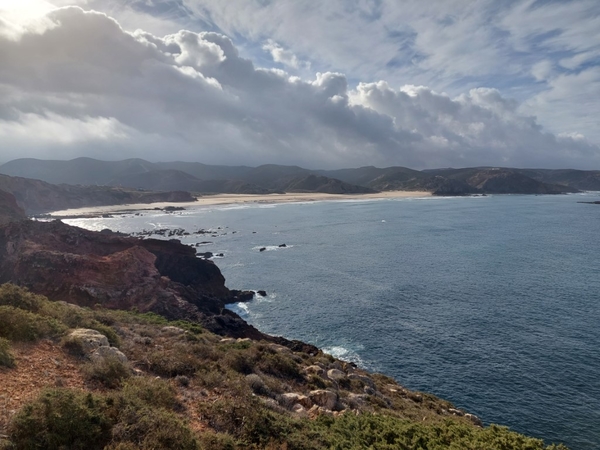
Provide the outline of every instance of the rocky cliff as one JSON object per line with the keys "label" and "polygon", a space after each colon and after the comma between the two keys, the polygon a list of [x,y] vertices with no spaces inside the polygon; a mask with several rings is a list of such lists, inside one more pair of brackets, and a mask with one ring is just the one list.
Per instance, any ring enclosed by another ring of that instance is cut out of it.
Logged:
{"label": "rocky cliff", "polygon": [[28,288],[53,300],[62,300],[82,306],[93,307],[97,305],[107,308],[155,312],[171,319],[185,319],[198,321],[217,333],[254,338],[263,335],[233,313],[224,309],[224,304],[241,300],[241,292],[229,290],[219,269],[214,263],[195,257],[195,250],[176,241],[132,238],[108,231],[94,232],[66,225],[59,221],[50,222],[22,221],[9,223],[0,227],[0,283],[11,282]]}
{"label": "rocky cliff", "polygon": [[19,207],[14,196],[12,194],[0,190],[0,225],[2,225],[14,221],[18,221],[26,219],[26,215],[23,209]]}

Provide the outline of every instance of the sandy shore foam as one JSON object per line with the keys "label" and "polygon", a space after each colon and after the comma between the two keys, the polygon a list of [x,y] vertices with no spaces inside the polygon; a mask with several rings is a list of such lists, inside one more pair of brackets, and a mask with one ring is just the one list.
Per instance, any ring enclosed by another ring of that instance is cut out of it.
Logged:
{"label": "sandy shore foam", "polygon": [[56,211],[49,214],[53,217],[92,216],[123,213],[134,211],[160,209],[170,206],[174,207],[191,208],[220,205],[239,204],[271,204],[297,202],[305,202],[339,200],[362,200],[431,197],[431,192],[421,191],[387,191],[373,194],[351,194],[347,195],[316,193],[294,193],[259,195],[233,194],[220,194],[203,196],[192,202],[167,202],[139,204],[130,204],[79,208]]}

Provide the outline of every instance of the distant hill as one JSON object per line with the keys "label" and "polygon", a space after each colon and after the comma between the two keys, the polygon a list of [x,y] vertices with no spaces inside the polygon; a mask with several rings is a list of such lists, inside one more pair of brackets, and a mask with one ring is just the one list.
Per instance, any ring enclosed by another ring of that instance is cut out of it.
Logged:
{"label": "distant hill", "polygon": [[437,195],[504,194],[553,194],[575,192],[579,190],[600,190],[600,171],[498,168],[487,167],[434,169],[421,171],[399,166],[383,168],[369,166],[352,169],[328,170],[311,170],[300,167],[269,164],[256,167],[207,165],[202,163],[172,162],[153,163],[140,159],[130,159],[119,161],[101,161],[89,158],[79,158],[69,161],[48,161],[32,159],[18,159],[0,166],[0,172],[8,175],[31,178],[57,184],[109,186],[157,191],[183,190],[200,194],[207,193],[259,194],[290,192],[317,192],[341,194],[351,194],[395,190],[429,191]]}
{"label": "distant hill", "polygon": [[198,163],[173,162],[153,163],[139,159],[131,159],[120,161],[101,161],[89,158],[78,158],[70,161],[48,161],[33,159],[23,159],[15,160],[0,166],[0,173],[12,176],[25,177],[56,184],[110,186],[158,191],[182,190],[198,193],[217,193],[262,194],[287,192],[360,193],[374,192],[372,188],[352,184],[320,175],[318,180],[313,172],[296,166],[265,165],[254,168],[243,166],[211,166]]}
{"label": "distant hill", "polygon": [[344,169],[328,171],[318,171],[319,174],[330,177],[339,179],[348,183],[361,185],[383,190],[392,190],[386,187],[393,188],[392,183],[399,181],[405,181],[427,177],[423,172],[403,167],[398,167],[378,168],[370,166],[353,169]]}
{"label": "distant hill", "polygon": [[534,179],[527,175],[527,170],[522,169],[477,167],[478,168],[448,169],[442,169],[428,170],[423,172],[431,175],[441,177],[456,182],[465,184],[473,188],[482,193],[495,194],[555,194],[579,192],[579,189],[573,186],[545,182],[538,179]]}
{"label": "distant hill", "polygon": [[554,170],[534,169],[518,169],[520,173],[541,182],[568,186],[579,190],[600,191],[600,171],[588,171],[569,169]]}
{"label": "distant hill", "polygon": [[38,180],[0,175],[0,191],[6,192],[14,196],[19,206],[29,214],[35,214],[57,210],[83,207],[88,206],[98,206],[140,203],[192,201],[196,199],[187,192],[178,191],[166,192],[150,192],[103,186],[89,186],[55,185]]}

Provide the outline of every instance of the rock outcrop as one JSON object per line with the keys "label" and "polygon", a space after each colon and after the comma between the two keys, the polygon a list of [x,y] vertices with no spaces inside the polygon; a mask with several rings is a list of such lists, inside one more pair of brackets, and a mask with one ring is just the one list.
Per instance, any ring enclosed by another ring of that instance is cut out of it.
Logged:
{"label": "rock outcrop", "polygon": [[53,300],[62,300],[82,306],[155,312],[171,319],[185,319],[197,321],[218,333],[241,337],[263,338],[262,334],[224,307],[226,303],[240,301],[245,298],[245,292],[229,290],[219,269],[213,262],[197,258],[194,249],[174,240],[140,239],[106,231],[100,233],[69,226],[59,221],[48,222],[22,221],[9,223],[0,227],[0,283],[11,282],[28,288]]}
{"label": "rock outcrop", "polygon": [[23,209],[18,205],[15,198],[11,193],[0,190],[0,225],[15,221],[25,220],[27,218],[25,213]]}

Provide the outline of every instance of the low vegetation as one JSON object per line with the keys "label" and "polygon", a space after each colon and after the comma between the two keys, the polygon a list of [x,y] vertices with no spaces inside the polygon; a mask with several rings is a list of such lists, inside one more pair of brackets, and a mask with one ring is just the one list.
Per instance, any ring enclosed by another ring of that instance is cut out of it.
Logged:
{"label": "low vegetation", "polygon": [[[181,321],[174,323],[153,314],[80,308],[60,302],[53,302],[10,284],[0,287],[0,378],[6,381],[19,366],[21,355],[49,340],[60,349],[85,382],[85,388],[70,386],[52,379],[32,398],[22,403],[0,430],[0,449],[105,449],[109,450],[194,449],[420,449],[565,450],[562,445],[546,447],[542,441],[526,437],[499,426],[477,427],[477,419],[453,407],[450,403],[430,395],[408,391],[389,377],[369,373],[319,352],[311,355],[268,342],[226,338],[212,334],[195,324]],[[68,338],[75,327],[99,331],[126,356],[126,362],[116,357],[94,358],[82,347],[78,347]]]}

